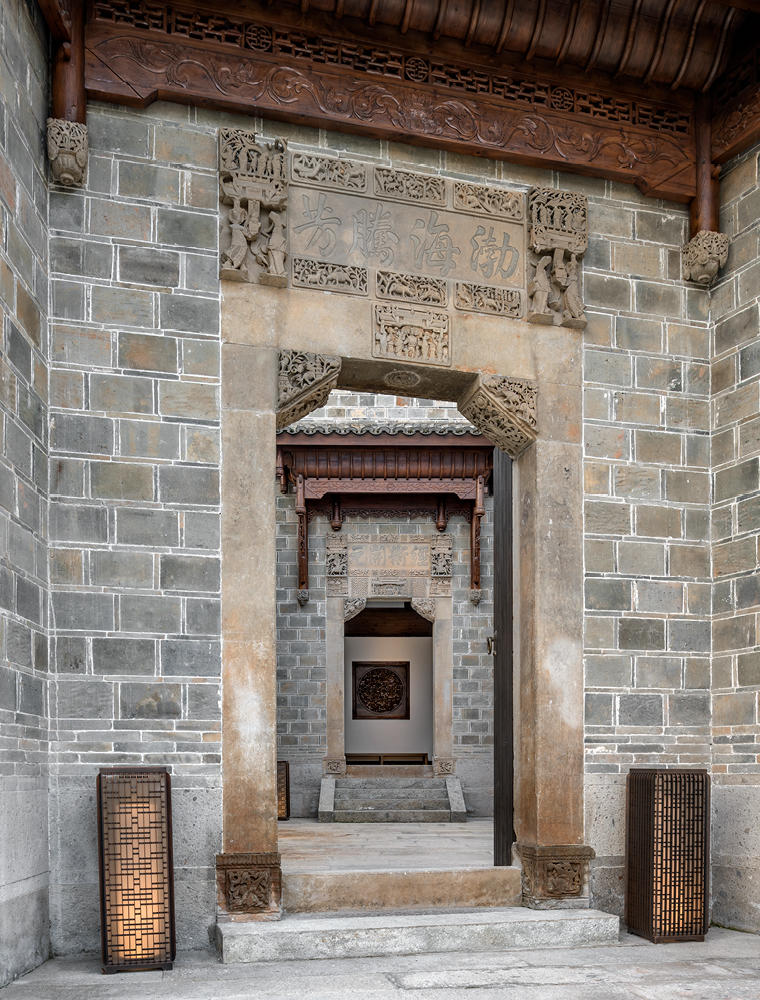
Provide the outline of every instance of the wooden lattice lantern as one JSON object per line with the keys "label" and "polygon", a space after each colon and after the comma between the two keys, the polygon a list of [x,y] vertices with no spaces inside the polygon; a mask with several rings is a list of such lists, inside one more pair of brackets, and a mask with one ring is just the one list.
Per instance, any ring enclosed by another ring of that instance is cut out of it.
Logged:
{"label": "wooden lattice lantern", "polygon": [[101,769],[97,779],[102,957],[104,973],[171,968],[176,954],[171,815],[170,776],[166,768],[125,768]]}

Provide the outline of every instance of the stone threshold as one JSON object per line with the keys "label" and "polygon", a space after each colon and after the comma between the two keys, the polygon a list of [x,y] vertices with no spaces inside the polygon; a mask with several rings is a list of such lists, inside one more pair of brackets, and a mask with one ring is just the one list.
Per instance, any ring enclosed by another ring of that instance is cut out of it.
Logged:
{"label": "stone threshold", "polygon": [[507,907],[463,912],[449,912],[328,916],[292,915],[275,922],[240,922],[218,921],[216,928],[216,941],[222,963],[241,963],[375,957],[460,952],[494,952],[512,948],[557,947],[617,943],[619,935],[619,917],[594,910],[535,911],[519,907]]}

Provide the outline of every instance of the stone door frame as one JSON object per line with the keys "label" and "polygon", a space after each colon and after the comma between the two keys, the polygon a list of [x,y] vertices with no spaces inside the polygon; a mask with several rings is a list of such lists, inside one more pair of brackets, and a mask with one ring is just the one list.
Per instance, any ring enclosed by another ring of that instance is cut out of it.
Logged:
{"label": "stone door frame", "polygon": [[[279,912],[276,781],[275,518],[276,432],[324,404],[332,388],[381,392],[401,370],[419,374],[421,392],[428,398],[452,399],[476,426],[513,456],[515,568],[515,827],[523,871],[524,902],[533,906],[588,905],[588,861],[594,852],[584,845],[583,793],[582,540],[581,370],[578,333],[564,328],[504,321],[488,355],[498,373],[479,370],[477,344],[464,345],[457,367],[421,370],[410,362],[373,359],[365,339],[365,317],[330,293],[303,291],[288,297],[280,289],[228,283],[223,286],[222,423],[223,852],[217,859],[219,913],[243,919],[270,918]],[[308,320],[309,345],[325,353],[302,351]]]}
{"label": "stone door frame", "polygon": [[[456,762],[453,752],[453,605],[450,587],[448,595],[435,597],[420,597],[415,594],[415,582],[429,583],[407,579],[399,587],[394,599],[411,602],[412,609],[432,623],[433,709],[433,773],[437,776],[453,775],[456,771]],[[323,765],[324,775],[340,776],[346,774],[345,737],[345,623],[363,611],[371,597],[354,597],[332,596],[328,593],[326,600],[326,707],[327,745]]]}

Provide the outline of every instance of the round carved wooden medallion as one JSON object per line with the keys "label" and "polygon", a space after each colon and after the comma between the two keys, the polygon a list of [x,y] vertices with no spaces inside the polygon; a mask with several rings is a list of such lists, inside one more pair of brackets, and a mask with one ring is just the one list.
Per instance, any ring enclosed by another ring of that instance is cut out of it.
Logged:
{"label": "round carved wooden medallion", "polygon": [[378,667],[368,671],[362,677],[357,686],[357,697],[367,710],[375,714],[386,714],[396,709],[401,705],[405,692],[405,686],[403,680],[396,672],[384,667]]}

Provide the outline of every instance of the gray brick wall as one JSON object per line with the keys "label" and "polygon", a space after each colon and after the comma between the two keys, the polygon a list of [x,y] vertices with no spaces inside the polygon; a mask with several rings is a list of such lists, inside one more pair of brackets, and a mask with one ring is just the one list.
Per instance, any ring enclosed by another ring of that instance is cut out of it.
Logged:
{"label": "gray brick wall", "polygon": [[712,294],[712,398],[711,402],[713,503],[712,522],[713,626],[712,696],[713,830],[713,915],[717,921],[749,930],[760,931],[755,887],[760,876],[760,840],[757,823],[752,820],[760,811],[760,732],[758,708],[760,685],[760,633],[756,624],[760,603],[760,556],[757,545],[760,522],[760,435],[760,340],[760,262],[757,257],[760,234],[760,179],[758,168],[760,148],[756,148],[729,165],[722,178],[721,229],[732,237],[728,264]]}
{"label": "gray brick wall", "polygon": [[680,281],[680,248],[688,236],[688,214],[684,207],[654,203],[627,186],[597,181],[575,183],[589,194],[590,247],[585,262],[585,285],[589,316],[583,347],[584,380],[586,779],[587,839],[598,852],[591,875],[596,906],[622,912],[625,775],[631,766],[710,766],[710,581],[709,294]]}
{"label": "gray brick wall", "polygon": [[97,947],[98,923],[92,789],[98,767],[126,763],[163,764],[172,768],[179,947],[203,946],[214,911],[213,858],[220,845],[221,815],[220,760],[219,343],[216,130],[191,124],[193,111],[161,105],[142,115],[90,104],[88,114],[91,154],[86,188],[50,191],[51,313],[50,432],[50,542],[51,614],[56,633],[53,694],[57,730],[55,734],[53,821],[58,833],[54,843],[53,935],[56,951]]}
{"label": "gray brick wall", "polygon": [[49,956],[47,796],[49,735],[48,718],[47,523],[47,307],[48,293],[47,198],[43,138],[47,107],[47,33],[35,4],[8,0],[0,8],[0,557],[0,814],[2,818],[0,888],[0,987]]}

